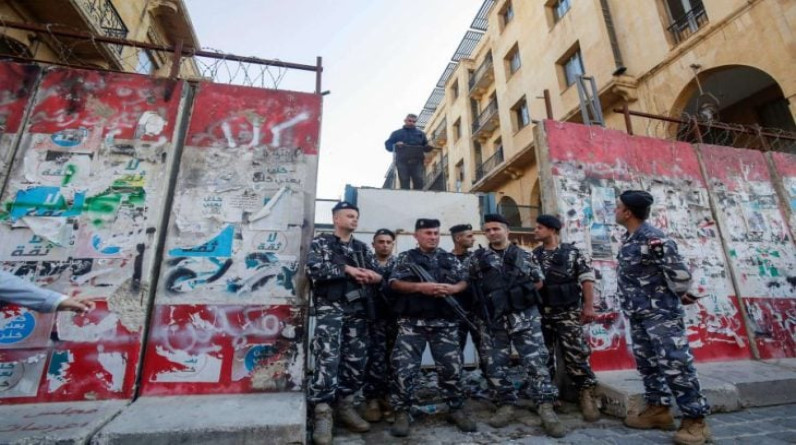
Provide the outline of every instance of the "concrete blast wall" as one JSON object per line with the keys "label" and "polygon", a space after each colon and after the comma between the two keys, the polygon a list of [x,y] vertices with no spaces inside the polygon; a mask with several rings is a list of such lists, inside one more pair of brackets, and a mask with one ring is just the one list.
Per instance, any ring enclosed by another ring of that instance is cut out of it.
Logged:
{"label": "concrete blast wall", "polygon": [[616,314],[602,322],[589,325],[588,332],[593,350],[592,365],[599,370],[633,368],[634,364],[629,349],[629,334],[619,308],[616,285],[616,257],[624,229],[615,224],[613,212],[618,194],[627,189],[649,190],[655,197],[650,222],[675,240],[694,274],[697,292],[705,297],[696,304],[686,308],[686,322],[690,341],[698,362],[751,358],[794,357],[796,341],[794,306],[796,299],[796,251],[793,240],[793,218],[788,222],[796,194],[796,156],[714,146],[702,146],[627,135],[621,132],[573,124],[546,121],[539,127],[537,155],[541,166],[542,198],[545,211],[557,214],[566,222],[561,237],[590,252],[598,276],[596,301],[601,311]]}
{"label": "concrete blast wall", "polygon": [[303,366],[303,316],[296,289],[302,285],[298,267],[313,210],[321,99],[316,95],[182,82],[134,75],[0,63],[0,114],[6,125],[0,143],[0,174],[7,175],[0,214],[0,267],[33,282],[68,295],[95,299],[98,308],[87,315],[37,313],[9,305],[0,308],[0,404],[132,398],[138,381],[144,394],[183,394],[301,389]]}

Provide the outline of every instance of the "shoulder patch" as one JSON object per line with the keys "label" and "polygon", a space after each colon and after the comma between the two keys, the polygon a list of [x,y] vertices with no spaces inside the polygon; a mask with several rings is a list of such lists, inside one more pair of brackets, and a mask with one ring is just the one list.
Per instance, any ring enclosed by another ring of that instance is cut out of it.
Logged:
{"label": "shoulder patch", "polygon": [[661,259],[664,257],[664,242],[659,238],[649,238],[648,241],[649,252],[656,258]]}

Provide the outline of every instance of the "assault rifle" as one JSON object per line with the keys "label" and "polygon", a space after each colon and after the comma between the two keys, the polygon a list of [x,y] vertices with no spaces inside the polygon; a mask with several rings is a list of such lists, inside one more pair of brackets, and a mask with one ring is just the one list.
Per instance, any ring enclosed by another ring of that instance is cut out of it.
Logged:
{"label": "assault rifle", "polygon": [[[451,307],[459,319],[467,324],[470,329],[477,332],[479,329],[468,317],[467,313],[464,309],[454,297],[450,295],[445,295],[444,298],[445,302]],[[410,270],[419,278],[421,282],[436,283],[436,280],[422,267],[416,264],[409,264]]]}
{"label": "assault rifle", "polygon": [[[344,295],[348,303],[354,303],[358,301],[362,302],[365,313],[368,319],[373,320],[377,319],[375,305],[373,298],[374,289],[369,285],[358,284],[354,289],[348,290]],[[365,264],[363,252],[359,250],[354,251],[353,262],[355,267],[361,268],[365,268]]]}

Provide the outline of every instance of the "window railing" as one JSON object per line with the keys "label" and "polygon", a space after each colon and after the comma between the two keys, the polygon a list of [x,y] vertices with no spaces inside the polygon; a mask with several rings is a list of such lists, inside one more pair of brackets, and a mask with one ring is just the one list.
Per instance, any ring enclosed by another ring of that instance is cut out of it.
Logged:
{"label": "window railing", "polygon": [[[110,0],[77,0],[77,4],[81,6],[84,11],[97,27],[101,29],[103,34],[108,37],[113,37],[123,39],[127,38],[128,30],[120,15]],[[108,46],[118,55],[121,55],[124,46],[108,44]]]}
{"label": "window railing", "polygon": [[476,166],[475,173],[475,182],[477,182],[496,167],[503,162],[504,158],[503,153],[503,147],[501,146],[497,148],[496,152],[485,161],[480,164]]}
{"label": "window railing", "polygon": [[[448,163],[448,158],[446,154],[442,159],[442,162],[435,165],[432,168],[424,177],[424,189],[428,190],[428,189],[432,187],[439,175],[445,175],[447,171]],[[445,182],[443,180],[443,185]]]}
{"label": "window railing", "polygon": [[490,120],[490,119],[498,114],[498,108],[497,97],[491,99],[489,103],[483,110],[475,121],[472,126],[472,131],[473,135],[477,134]]}
{"label": "window railing", "polygon": [[493,68],[493,61],[492,54],[488,53],[483,62],[479,66],[473,73],[470,78],[469,83],[469,90],[472,91],[475,86],[483,79],[487,72]]}
{"label": "window railing", "polygon": [[682,16],[673,21],[668,28],[669,31],[672,35],[675,43],[679,43],[685,40],[693,34],[708,22],[708,18],[703,4],[700,2],[695,7],[687,12]]}

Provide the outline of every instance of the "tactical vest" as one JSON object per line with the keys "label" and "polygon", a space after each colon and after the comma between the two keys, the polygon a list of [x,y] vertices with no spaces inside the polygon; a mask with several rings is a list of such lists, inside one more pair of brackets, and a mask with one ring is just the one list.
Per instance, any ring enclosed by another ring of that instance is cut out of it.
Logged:
{"label": "tactical vest", "polygon": [[[443,319],[454,320],[458,318],[449,305],[442,299],[420,293],[395,293],[396,297],[394,301],[393,309],[396,314],[412,318],[431,319]],[[418,265],[423,268],[440,283],[454,284],[459,281],[453,272],[455,266],[448,255],[441,254],[435,267],[427,256],[421,253],[416,248],[407,252],[408,261]],[[405,281],[420,282],[419,277],[411,277]]]}
{"label": "tactical vest", "polygon": [[479,249],[476,256],[482,277],[479,284],[490,317],[495,318],[513,312],[517,312],[530,308],[538,303],[538,293],[536,289],[521,255],[518,247],[512,245],[507,248],[501,261],[502,267],[498,268],[489,263],[487,256],[498,254],[486,249]]}
{"label": "tactical vest", "polygon": [[[315,281],[313,288],[313,293],[316,298],[322,298],[332,303],[339,302],[346,302],[344,296],[347,292],[361,288],[361,285],[346,276],[329,280]],[[344,261],[346,265],[356,267],[354,260],[347,255],[340,242],[338,242],[337,237],[331,234],[323,234],[319,236],[327,238],[327,244],[332,251],[334,258]],[[353,240],[353,250],[358,251],[364,249],[364,244],[356,240]]]}
{"label": "tactical vest", "polygon": [[[547,307],[558,307],[574,305],[581,301],[581,289],[578,283],[577,277],[573,276],[569,273],[568,261],[571,253],[577,249],[571,244],[562,243],[550,259],[550,265],[548,269],[544,271],[545,275],[544,285],[540,293],[542,300],[542,304]],[[538,262],[542,264],[544,248],[540,247],[533,252]]]}

